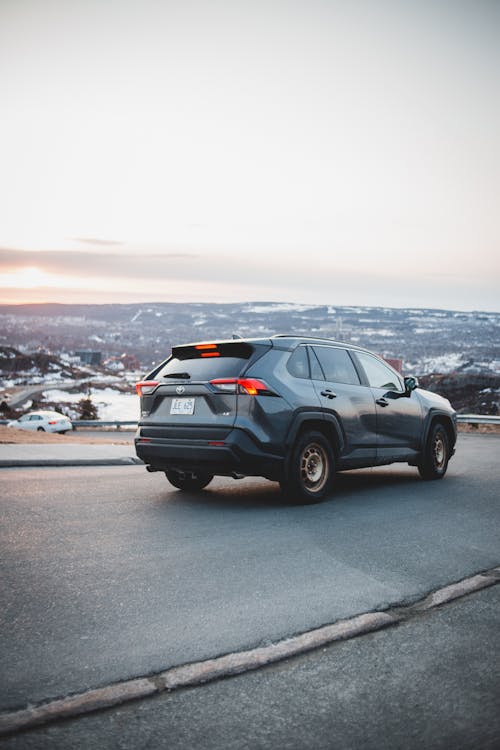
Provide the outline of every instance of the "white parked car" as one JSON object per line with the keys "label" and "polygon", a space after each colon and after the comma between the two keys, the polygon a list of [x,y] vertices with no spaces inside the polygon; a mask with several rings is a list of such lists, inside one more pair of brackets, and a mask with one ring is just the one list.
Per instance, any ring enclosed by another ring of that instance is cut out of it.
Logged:
{"label": "white parked car", "polygon": [[52,411],[39,410],[30,412],[15,420],[10,421],[7,426],[27,430],[51,432],[58,432],[63,434],[72,429],[72,424],[68,417],[58,412]]}

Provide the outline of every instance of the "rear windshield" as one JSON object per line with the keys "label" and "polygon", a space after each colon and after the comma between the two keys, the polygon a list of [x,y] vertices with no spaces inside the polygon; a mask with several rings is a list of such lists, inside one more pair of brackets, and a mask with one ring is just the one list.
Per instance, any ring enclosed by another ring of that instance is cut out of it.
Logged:
{"label": "rear windshield", "polygon": [[218,378],[226,378],[238,377],[246,366],[254,350],[251,346],[245,343],[228,344],[195,345],[183,347],[173,347],[172,356],[156,374],[157,378],[185,379],[207,381]]}

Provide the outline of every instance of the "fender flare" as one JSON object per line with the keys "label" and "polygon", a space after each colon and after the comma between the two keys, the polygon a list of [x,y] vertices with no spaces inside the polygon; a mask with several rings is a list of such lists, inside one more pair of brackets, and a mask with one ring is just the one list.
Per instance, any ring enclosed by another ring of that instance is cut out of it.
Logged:
{"label": "fender flare", "polygon": [[439,408],[431,408],[426,417],[422,437],[422,450],[425,448],[432,423],[436,417],[442,418],[442,421],[445,422],[451,426],[454,436],[453,443],[450,447],[453,456],[456,440],[456,424],[453,418],[453,415]]}
{"label": "fender flare", "polygon": [[331,413],[326,413],[322,411],[309,411],[298,412],[294,417],[290,425],[286,441],[287,454],[289,453],[289,449],[294,443],[298,434],[304,423],[312,421],[320,421],[332,427],[337,440],[337,447],[340,454],[343,449],[345,441],[340,422],[336,416]]}

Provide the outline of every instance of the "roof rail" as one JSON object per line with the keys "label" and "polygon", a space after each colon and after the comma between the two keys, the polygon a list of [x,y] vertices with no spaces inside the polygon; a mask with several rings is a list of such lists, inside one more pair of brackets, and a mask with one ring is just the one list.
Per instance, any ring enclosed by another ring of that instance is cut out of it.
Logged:
{"label": "roof rail", "polygon": [[298,334],[276,334],[270,337],[271,339],[280,338],[290,338],[305,339],[319,341],[325,341],[329,342],[342,343],[333,339],[325,337],[321,337],[313,336],[305,334],[304,335]]}

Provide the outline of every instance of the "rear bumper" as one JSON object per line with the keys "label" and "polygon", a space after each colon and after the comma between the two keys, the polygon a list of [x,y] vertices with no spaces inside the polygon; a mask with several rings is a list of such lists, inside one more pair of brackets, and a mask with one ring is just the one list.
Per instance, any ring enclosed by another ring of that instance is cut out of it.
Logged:
{"label": "rear bumper", "polygon": [[215,475],[226,475],[263,476],[277,481],[280,477],[284,460],[283,456],[272,454],[254,441],[249,434],[239,429],[233,429],[222,439],[198,439],[146,437],[141,434],[141,426],[139,426],[135,439],[135,445],[137,456],[152,469],[163,471],[171,469],[197,471],[201,471]]}

